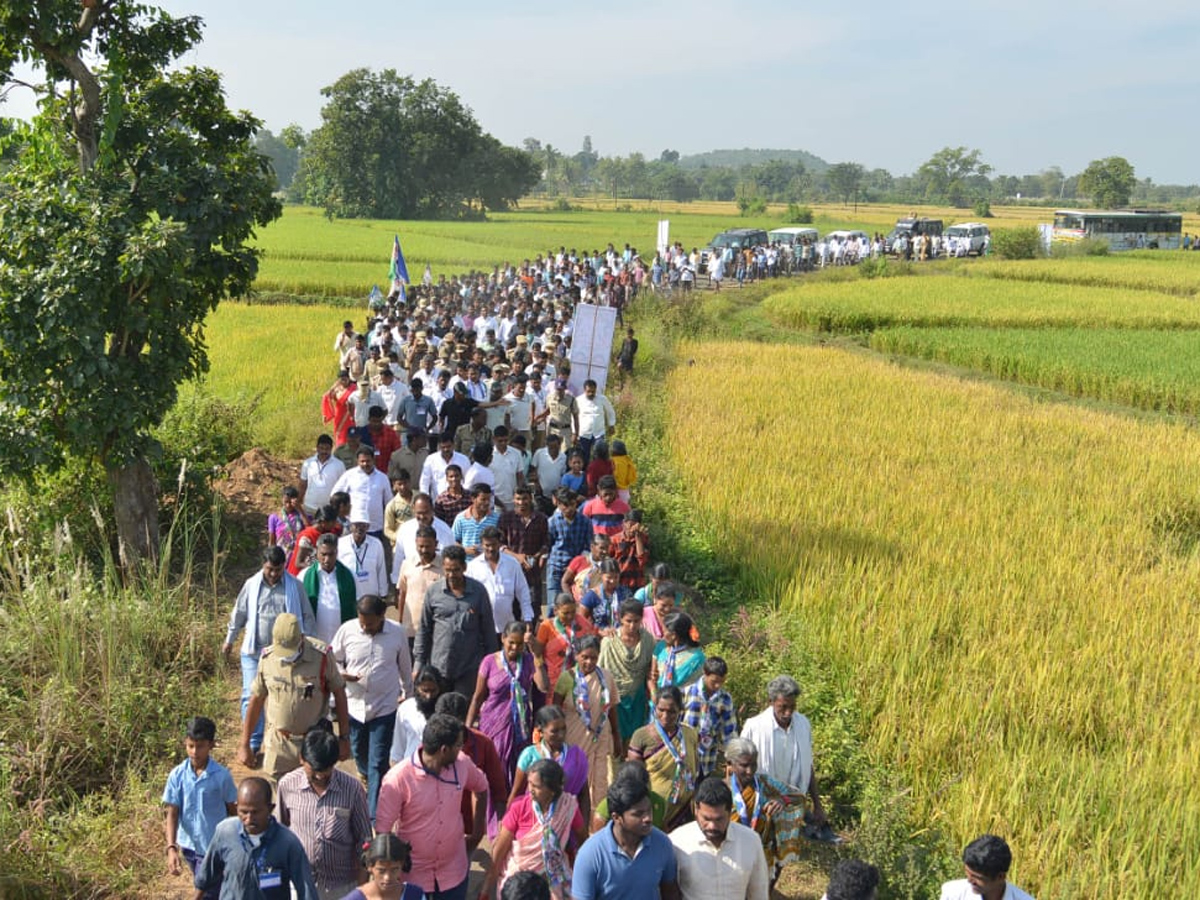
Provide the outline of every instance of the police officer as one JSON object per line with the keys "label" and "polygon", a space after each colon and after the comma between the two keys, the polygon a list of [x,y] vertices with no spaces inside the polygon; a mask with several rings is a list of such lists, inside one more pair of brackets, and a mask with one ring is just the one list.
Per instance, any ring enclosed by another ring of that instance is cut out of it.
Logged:
{"label": "police officer", "polygon": [[340,759],[348,759],[350,753],[348,712],[344,680],[328,652],[328,645],[316,639],[303,636],[295,615],[283,613],[276,618],[272,633],[273,642],[263,653],[255,680],[252,685],[237,756],[240,763],[251,767],[253,756],[249,744],[252,725],[266,706],[263,773],[275,781],[301,765],[300,751],[305,735],[326,718],[330,694],[334,697],[340,736],[339,743]]}

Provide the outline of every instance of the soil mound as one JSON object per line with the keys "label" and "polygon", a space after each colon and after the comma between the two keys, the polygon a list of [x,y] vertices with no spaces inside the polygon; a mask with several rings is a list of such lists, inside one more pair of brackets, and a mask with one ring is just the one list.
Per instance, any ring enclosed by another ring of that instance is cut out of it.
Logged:
{"label": "soil mound", "polygon": [[281,507],[283,486],[296,483],[300,462],[278,458],[261,448],[253,448],[226,465],[221,476],[214,482],[214,488],[224,500],[227,513],[241,525],[265,534],[267,516]]}

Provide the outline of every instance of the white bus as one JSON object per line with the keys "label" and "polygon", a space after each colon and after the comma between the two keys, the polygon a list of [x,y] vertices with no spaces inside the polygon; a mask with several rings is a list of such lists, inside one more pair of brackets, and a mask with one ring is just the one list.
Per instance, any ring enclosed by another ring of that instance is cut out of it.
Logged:
{"label": "white bus", "polygon": [[1168,210],[1057,210],[1050,240],[1068,242],[1088,239],[1104,241],[1113,250],[1152,249],[1179,249],[1181,245],[1182,215]]}

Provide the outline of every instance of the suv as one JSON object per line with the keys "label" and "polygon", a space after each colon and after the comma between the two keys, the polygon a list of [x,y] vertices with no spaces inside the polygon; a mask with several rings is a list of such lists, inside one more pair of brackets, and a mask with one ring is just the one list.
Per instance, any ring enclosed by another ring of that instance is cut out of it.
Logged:
{"label": "suv", "polygon": [[701,252],[701,268],[706,269],[709,253],[715,249],[723,250],[731,247],[735,252],[752,246],[768,244],[768,233],[762,229],[740,228],[722,232],[715,236]]}
{"label": "suv", "polygon": [[990,239],[990,230],[986,224],[973,222],[953,225],[946,229],[945,234],[948,243],[952,239],[956,248],[965,245],[964,255],[976,254],[982,255]]}
{"label": "suv", "polygon": [[943,231],[943,221],[937,219],[908,217],[898,220],[894,229],[886,238],[886,248],[888,252],[895,254],[899,252],[897,245],[898,241],[901,236],[907,237],[910,242],[917,235],[940,236]]}

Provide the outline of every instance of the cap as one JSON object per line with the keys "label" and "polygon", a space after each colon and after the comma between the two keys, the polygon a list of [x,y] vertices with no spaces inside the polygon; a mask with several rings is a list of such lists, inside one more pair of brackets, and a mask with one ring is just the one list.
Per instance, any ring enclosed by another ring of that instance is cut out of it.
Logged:
{"label": "cap", "polygon": [[273,640],[272,653],[278,656],[290,656],[299,648],[303,640],[300,624],[295,615],[290,613],[282,613],[277,616],[273,626],[272,635]]}

